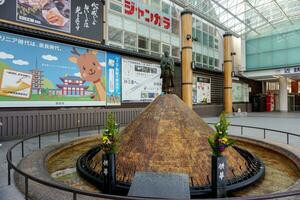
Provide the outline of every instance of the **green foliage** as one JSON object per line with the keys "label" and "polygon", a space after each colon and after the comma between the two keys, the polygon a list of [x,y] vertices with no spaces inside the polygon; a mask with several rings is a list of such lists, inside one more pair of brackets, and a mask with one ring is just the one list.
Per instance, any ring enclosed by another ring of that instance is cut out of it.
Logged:
{"label": "green foliage", "polygon": [[208,141],[212,149],[214,155],[219,156],[224,152],[226,148],[233,145],[234,144],[234,140],[230,139],[228,136],[228,128],[230,124],[230,123],[226,118],[224,113],[221,113],[219,123],[215,124],[215,130],[216,130],[213,136],[208,138]]}
{"label": "green foliage", "polygon": [[107,119],[105,127],[105,131],[102,133],[101,140],[101,147],[103,151],[107,154],[115,153],[117,152],[120,140],[120,136],[118,124],[116,122],[114,115],[111,113],[109,113]]}

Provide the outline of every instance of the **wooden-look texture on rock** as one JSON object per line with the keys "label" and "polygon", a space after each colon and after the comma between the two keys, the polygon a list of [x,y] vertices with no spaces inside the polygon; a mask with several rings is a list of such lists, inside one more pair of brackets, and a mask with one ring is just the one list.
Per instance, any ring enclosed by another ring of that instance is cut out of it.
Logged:
{"label": "wooden-look texture on rock", "polygon": [[[211,168],[211,149],[207,141],[208,135],[214,131],[191,109],[178,97],[175,95],[168,94],[168,95],[158,97],[130,124],[122,132],[122,138],[116,162],[117,167],[117,180],[125,180],[131,181],[136,171],[153,172],[164,172],[185,173],[189,175],[195,185],[202,185],[209,184]],[[246,170],[245,161],[242,156],[232,148],[228,148],[224,154],[227,156],[228,170],[227,176],[232,179],[234,175],[238,176]]]}

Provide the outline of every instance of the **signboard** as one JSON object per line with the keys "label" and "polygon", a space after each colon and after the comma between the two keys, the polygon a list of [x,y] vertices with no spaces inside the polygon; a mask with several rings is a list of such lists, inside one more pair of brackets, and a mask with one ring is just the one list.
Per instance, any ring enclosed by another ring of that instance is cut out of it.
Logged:
{"label": "signboard", "polygon": [[249,89],[248,84],[233,82],[232,85],[232,101],[235,102],[249,102]]}
{"label": "signboard", "polygon": [[280,74],[299,74],[300,72],[300,66],[296,66],[298,67],[286,68],[284,68],[280,70]]}
{"label": "signboard", "polygon": [[[43,40],[39,40],[8,33],[0,32],[0,107],[17,107],[58,106],[105,106],[106,102],[110,105],[120,105],[120,77],[121,59],[120,55],[108,53],[100,51],[62,44]],[[113,82],[113,87],[106,89],[107,81]]]}
{"label": "signboard", "polygon": [[148,63],[141,61],[132,60],[123,58],[122,61],[122,102],[150,102],[154,100],[157,96],[161,94],[162,81],[160,78],[161,70],[159,64]]}
{"label": "signboard", "polygon": [[103,6],[102,1],[96,0],[56,0],[58,1],[50,0],[2,0],[2,4],[0,4],[0,21],[3,22],[34,29],[42,31],[49,32],[84,40],[100,43],[103,37],[103,18],[102,14],[103,10]]}
{"label": "signboard", "polygon": [[107,70],[107,77],[106,82],[107,88],[106,86],[107,92],[106,90],[107,96],[107,105],[121,105],[121,77],[120,79],[121,71],[121,56],[117,54],[111,53],[107,53],[107,59],[106,57],[107,63],[106,62]]}
{"label": "signboard", "polygon": [[124,3],[124,11],[125,15],[130,16],[141,21],[161,28],[165,30],[171,31],[171,16],[163,13],[153,7],[151,7],[147,4],[141,2],[143,1],[133,0],[125,0]]}
{"label": "signboard", "polygon": [[201,104],[211,103],[211,79],[206,77],[196,76],[194,76],[193,79],[194,79],[193,84],[193,102],[194,104],[198,104],[203,103]]}

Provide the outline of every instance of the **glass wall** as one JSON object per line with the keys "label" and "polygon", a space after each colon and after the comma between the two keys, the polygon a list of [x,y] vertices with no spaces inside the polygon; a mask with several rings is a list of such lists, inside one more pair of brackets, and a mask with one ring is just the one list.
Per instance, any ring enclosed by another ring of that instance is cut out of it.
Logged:
{"label": "glass wall", "polygon": [[247,70],[268,69],[284,67],[292,66],[300,64],[300,58],[299,54],[300,50],[300,30],[293,31],[284,33],[280,33],[259,38],[251,39],[246,41],[246,54]]}
{"label": "glass wall", "polygon": [[[108,0],[107,18],[107,45],[117,46],[129,50],[160,57],[165,50],[169,51],[171,56],[180,59],[181,41],[180,35],[181,29],[180,12],[184,9],[167,0]],[[193,36],[194,40],[193,47],[193,58],[196,64],[196,67],[203,68],[222,70],[220,59],[220,42],[222,42],[222,35],[218,29],[195,15],[193,17]]]}

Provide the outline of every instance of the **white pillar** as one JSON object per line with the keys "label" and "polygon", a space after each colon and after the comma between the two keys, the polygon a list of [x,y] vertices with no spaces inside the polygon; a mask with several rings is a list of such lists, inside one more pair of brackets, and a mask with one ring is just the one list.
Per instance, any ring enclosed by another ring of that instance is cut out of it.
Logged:
{"label": "white pillar", "polygon": [[279,91],[280,89],[279,94],[279,110],[283,112],[287,112],[288,110],[288,96],[287,81],[287,77],[281,77],[280,76],[279,81],[280,86]]}

